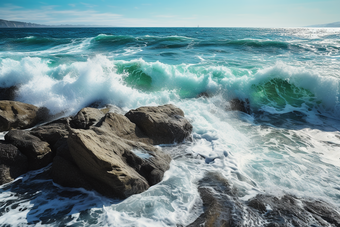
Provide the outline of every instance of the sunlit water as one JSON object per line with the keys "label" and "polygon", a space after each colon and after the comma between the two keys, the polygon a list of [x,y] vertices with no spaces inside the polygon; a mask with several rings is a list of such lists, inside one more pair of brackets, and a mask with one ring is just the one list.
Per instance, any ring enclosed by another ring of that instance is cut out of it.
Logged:
{"label": "sunlit water", "polygon": [[[94,192],[65,188],[53,183],[49,175],[49,167],[27,174],[0,188],[0,225],[55,225],[86,226],[90,224],[104,226],[173,226],[190,224],[203,212],[202,203],[197,188],[198,181],[208,172],[219,172],[235,187],[239,189],[241,199],[245,200],[264,192],[276,195],[287,193],[308,198],[321,199],[339,207],[340,203],[340,92],[340,29],[312,29],[306,28],[290,29],[208,28],[87,28],[54,29],[40,28],[36,29],[0,29],[0,87],[19,86],[17,100],[48,108],[54,113],[64,112],[69,115],[96,101],[116,105],[125,110],[146,105],[157,105],[172,103],[181,108],[193,126],[192,140],[176,146],[162,146],[163,150],[172,155],[173,161],[162,182],[143,193],[132,196],[123,201],[109,199]],[[229,101],[234,98],[250,101],[251,114],[228,110]],[[198,96],[203,92],[209,96]]]}

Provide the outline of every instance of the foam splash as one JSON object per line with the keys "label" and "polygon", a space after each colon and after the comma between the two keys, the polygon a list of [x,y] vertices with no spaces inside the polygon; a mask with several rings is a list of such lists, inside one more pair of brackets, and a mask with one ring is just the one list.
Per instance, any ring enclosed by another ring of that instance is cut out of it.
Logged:
{"label": "foam splash", "polygon": [[7,58],[1,60],[0,75],[0,83],[3,88],[19,84],[18,100],[40,106],[45,106],[53,112],[69,111],[73,112],[96,101],[100,101],[117,105],[121,107],[134,108],[138,105],[149,105],[160,104],[175,100],[198,97],[203,92],[215,95],[222,92],[224,100],[229,100],[235,97],[245,100],[249,98],[251,107],[255,110],[262,110],[273,113],[284,113],[296,111],[308,114],[315,109],[325,115],[337,118],[340,114],[340,78],[329,75],[321,75],[320,73],[298,67],[289,66],[280,62],[273,66],[259,70],[253,73],[248,71],[236,71],[225,66],[208,66],[200,64],[190,64],[170,65],[159,62],[147,62],[141,59],[128,61],[120,60],[112,60],[102,55],[98,55],[83,62],[77,61],[72,63],[52,64],[50,60],[33,57],[26,57],[18,61]]}

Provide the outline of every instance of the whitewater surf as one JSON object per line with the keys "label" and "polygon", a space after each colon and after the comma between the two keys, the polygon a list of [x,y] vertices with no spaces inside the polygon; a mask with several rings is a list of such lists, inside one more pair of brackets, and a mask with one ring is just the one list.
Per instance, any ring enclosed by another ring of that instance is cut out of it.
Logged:
{"label": "whitewater surf", "polygon": [[[122,200],[109,199],[95,192],[62,187],[52,181],[49,175],[49,167],[28,173],[0,188],[0,226],[86,226],[90,225],[107,226],[188,226],[204,213],[205,208],[199,187],[214,188],[215,183],[209,184],[209,179],[228,182],[229,187],[236,191],[235,196],[241,205],[235,205],[234,215],[240,226],[265,226],[269,223],[262,217],[250,219],[251,212],[245,208],[250,200],[258,195],[269,195],[281,198],[287,195],[306,201],[321,200],[333,206],[338,213],[340,206],[340,51],[340,29],[295,28],[288,29],[242,28],[36,28],[24,29],[0,29],[0,88],[17,86],[16,100],[49,109],[51,113],[66,116],[75,114],[82,108],[95,103],[102,106],[109,104],[116,105],[125,111],[142,106],[153,106],[171,103],[181,108],[193,126],[192,139],[176,145],[162,145],[161,149],[172,156],[171,166],[160,183],[141,193]],[[230,111],[230,102],[233,98],[249,103],[250,112]],[[215,199],[230,195],[216,189]],[[274,208],[267,207],[266,213]]]}

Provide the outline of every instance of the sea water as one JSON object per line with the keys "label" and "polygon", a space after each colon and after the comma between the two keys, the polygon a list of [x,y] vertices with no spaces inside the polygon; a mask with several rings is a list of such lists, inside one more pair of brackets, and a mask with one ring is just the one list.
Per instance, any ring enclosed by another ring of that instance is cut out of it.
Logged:
{"label": "sea water", "polygon": [[[123,200],[108,199],[93,191],[61,187],[51,180],[49,166],[44,169],[30,172],[0,188],[0,226],[86,226],[90,225],[107,226],[184,226],[193,222],[203,211],[202,201],[198,192],[198,182],[208,173],[220,173],[233,187],[238,189],[240,198],[245,201],[259,193],[266,193],[277,196],[288,194],[311,199],[321,199],[340,208],[340,29],[302,28],[273,29],[259,28],[35,28],[23,29],[0,29],[0,87],[18,86],[16,100],[47,108],[54,114],[71,115],[93,103],[112,104],[126,110],[148,105],[154,106],[171,103],[181,108],[193,126],[192,139],[176,145],[161,145],[162,149],[173,157],[170,168],[161,182],[146,191]],[[230,101],[235,98],[249,102],[251,113],[230,111]]]}

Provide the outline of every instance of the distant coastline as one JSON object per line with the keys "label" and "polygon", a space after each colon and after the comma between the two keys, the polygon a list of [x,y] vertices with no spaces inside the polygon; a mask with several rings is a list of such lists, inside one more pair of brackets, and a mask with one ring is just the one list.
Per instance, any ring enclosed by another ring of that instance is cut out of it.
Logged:
{"label": "distant coastline", "polygon": [[[0,28],[62,28],[67,27],[71,28],[72,27],[76,28],[85,27],[115,27],[117,26],[89,25],[74,25],[68,24],[52,25],[48,25],[32,23],[28,22],[12,21],[11,21],[0,19]],[[305,27],[325,28],[335,28],[339,27],[340,29],[340,20],[339,22],[335,22],[326,24],[310,25]],[[197,27],[199,28],[199,24]]]}
{"label": "distant coastline", "polygon": [[108,26],[92,25],[72,25],[68,24],[54,25],[46,25],[33,23],[27,22],[11,21],[0,19],[0,28],[49,28],[68,27],[106,27]]}
{"label": "distant coastline", "polygon": [[309,26],[306,27],[327,27],[331,28],[332,27],[337,28],[335,27],[340,27],[340,20],[339,22],[335,22],[326,24],[313,25]]}
{"label": "distant coastline", "polygon": [[43,25],[32,23],[21,22],[15,21],[9,21],[1,19],[0,20],[0,28],[18,28],[35,27],[49,27],[45,25]]}

